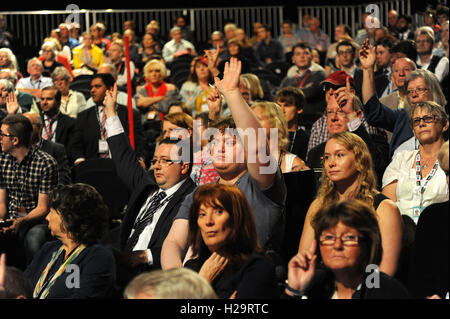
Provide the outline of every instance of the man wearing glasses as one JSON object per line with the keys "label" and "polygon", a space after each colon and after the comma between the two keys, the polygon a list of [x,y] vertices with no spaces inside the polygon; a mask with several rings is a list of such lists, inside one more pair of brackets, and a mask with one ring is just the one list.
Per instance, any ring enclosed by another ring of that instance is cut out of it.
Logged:
{"label": "man wearing glasses", "polygon": [[429,27],[425,26],[417,29],[415,33],[415,41],[417,45],[417,52],[418,54],[416,62],[417,66],[427,70],[435,74],[440,83],[445,78],[449,71],[449,61],[447,57],[433,54],[433,49],[435,41],[435,32]]}
{"label": "man wearing glasses", "polygon": [[[142,272],[161,268],[160,261],[160,255],[163,243],[170,229],[173,219],[186,195],[193,191],[195,184],[190,177],[191,167],[191,153],[186,159],[186,150],[192,151],[191,141],[172,138],[166,138],[159,142],[152,160],[153,172],[149,173],[140,165],[126,135],[116,110],[115,100],[105,98],[106,127],[110,152],[120,178],[124,181],[131,194],[120,230],[120,250],[114,249],[118,272],[117,276],[118,284],[122,289],[137,274]],[[107,92],[108,97],[112,96]]]}
{"label": "man wearing glasses", "polygon": [[48,227],[43,222],[48,210],[48,195],[58,184],[58,171],[57,162],[48,154],[31,146],[31,139],[33,130],[31,122],[23,114],[8,115],[2,122],[0,137],[2,152],[0,156],[0,219],[11,225],[0,229],[0,250],[5,248],[9,255],[8,259],[19,267],[23,267],[23,250],[19,248],[23,245],[27,264],[31,261],[34,254],[48,238]]}
{"label": "man wearing glasses", "polygon": [[356,55],[356,48],[354,44],[347,40],[343,40],[345,41],[340,41],[336,48],[337,56],[337,60],[336,64],[341,68],[339,69],[345,71],[349,75],[353,77],[357,68],[355,63]]}

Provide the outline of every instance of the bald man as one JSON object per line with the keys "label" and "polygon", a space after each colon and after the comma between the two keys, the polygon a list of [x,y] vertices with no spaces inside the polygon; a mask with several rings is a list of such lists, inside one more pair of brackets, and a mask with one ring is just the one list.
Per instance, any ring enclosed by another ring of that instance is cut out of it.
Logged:
{"label": "bald man", "polygon": [[394,64],[392,66],[391,78],[393,85],[394,91],[390,94],[380,98],[381,103],[393,109],[403,108],[404,102],[406,95],[405,81],[406,79],[412,71],[416,70],[416,66],[415,62],[408,58],[400,58],[395,60]]}
{"label": "bald man", "polygon": [[43,139],[41,138],[43,126],[42,119],[39,114],[27,112],[22,114],[29,119],[33,127],[33,131],[31,141],[32,147],[44,151],[53,157],[57,161],[58,167],[58,185],[64,184],[68,184],[72,183],[70,171],[69,161],[67,157],[66,152],[64,145]]}

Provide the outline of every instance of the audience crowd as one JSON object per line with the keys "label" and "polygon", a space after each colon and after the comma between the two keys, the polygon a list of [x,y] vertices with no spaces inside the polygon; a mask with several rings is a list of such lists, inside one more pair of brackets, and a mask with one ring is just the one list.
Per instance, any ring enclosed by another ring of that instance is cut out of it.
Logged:
{"label": "audience crowd", "polygon": [[[276,27],[255,22],[252,35],[231,21],[211,34],[209,43],[198,42],[185,16],[176,17],[168,34],[162,34],[158,20],[152,20],[145,26],[145,34],[137,34],[135,20],[124,21],[123,30],[111,30],[100,20],[84,31],[75,23],[62,23],[43,40],[38,55],[26,61],[17,61],[14,44],[17,40],[1,16],[0,40],[0,298],[124,298],[341,299],[449,298],[449,147],[448,142],[449,8],[440,4],[425,11],[423,25],[413,25],[411,17],[391,9],[386,17],[387,25],[364,22],[355,35],[347,24],[335,25],[334,35],[323,32],[319,18],[305,14],[299,27],[289,20]],[[280,28],[281,36],[273,38],[273,28]]]}

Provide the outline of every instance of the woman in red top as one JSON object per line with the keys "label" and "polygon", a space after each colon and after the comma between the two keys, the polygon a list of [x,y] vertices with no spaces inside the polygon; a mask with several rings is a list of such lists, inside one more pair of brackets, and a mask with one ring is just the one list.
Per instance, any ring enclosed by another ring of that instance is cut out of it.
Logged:
{"label": "woman in red top", "polygon": [[178,93],[178,89],[173,84],[165,82],[166,74],[166,68],[164,63],[159,60],[153,59],[146,64],[144,68],[144,75],[147,83],[137,91],[136,98],[136,106],[140,109],[143,116],[143,123],[147,120],[154,120],[158,115],[160,120],[162,118],[162,114],[166,114],[170,105],[174,102],[181,99]]}

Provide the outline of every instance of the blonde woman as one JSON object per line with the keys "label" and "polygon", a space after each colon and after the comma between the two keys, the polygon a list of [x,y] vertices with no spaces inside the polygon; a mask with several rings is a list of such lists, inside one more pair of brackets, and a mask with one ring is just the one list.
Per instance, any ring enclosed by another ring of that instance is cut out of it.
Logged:
{"label": "blonde woman", "polygon": [[158,112],[165,114],[167,113],[170,105],[174,102],[181,99],[179,95],[178,90],[175,85],[165,82],[166,74],[166,67],[164,63],[157,59],[153,59],[146,63],[144,67],[144,76],[147,83],[137,91],[135,98],[136,102],[136,106],[140,109],[143,116],[142,120],[145,122],[147,120],[154,120]]}
{"label": "blonde woman", "polygon": [[72,50],[73,54],[73,65],[74,69],[79,69],[83,66],[86,66],[90,68],[97,69],[104,63],[104,57],[102,49],[94,44],[94,36],[88,32],[84,32],[82,36],[83,36],[83,43]]}
{"label": "blonde woman", "polygon": [[[251,107],[262,126],[266,131],[268,141],[271,146],[271,152],[272,150],[272,144],[277,142],[276,154],[275,158],[278,159],[278,163],[283,173],[288,173],[294,171],[304,170],[309,169],[301,158],[287,151],[287,147],[289,143],[288,130],[285,118],[281,108],[279,105],[273,102],[256,102]],[[277,141],[272,141],[271,139],[273,135],[278,137]],[[271,134],[270,130],[271,128],[275,130],[276,135]]]}
{"label": "blonde woman", "polygon": [[255,101],[263,99],[264,94],[259,78],[254,74],[251,73],[241,74],[240,79],[239,86],[241,93],[248,104],[251,105]]}
{"label": "blonde woman", "polygon": [[396,204],[384,195],[377,191],[375,174],[372,168],[372,159],[366,143],[358,135],[348,132],[332,134],[328,141],[325,148],[322,181],[318,195],[309,208],[305,220],[299,247],[299,252],[308,250],[314,240],[314,232],[311,222],[317,212],[332,203],[355,199],[360,200],[374,207],[381,232],[383,254],[379,270],[391,276],[395,275],[402,245],[403,227],[402,219]]}

